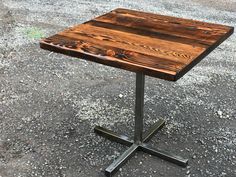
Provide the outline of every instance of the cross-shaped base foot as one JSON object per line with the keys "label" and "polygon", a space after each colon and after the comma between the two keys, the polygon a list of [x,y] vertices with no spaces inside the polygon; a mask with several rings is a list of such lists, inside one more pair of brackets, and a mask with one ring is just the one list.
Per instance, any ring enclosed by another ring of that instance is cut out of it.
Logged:
{"label": "cross-shaped base foot", "polygon": [[106,168],[105,172],[106,176],[111,177],[125,162],[133,156],[136,151],[142,151],[147,153],[161,158],[181,166],[186,167],[188,162],[188,159],[184,159],[180,157],[156,148],[155,149],[146,144],[151,138],[159,130],[164,126],[165,122],[164,120],[160,120],[154,124],[148,131],[144,133],[143,139],[142,143],[136,144],[138,143],[135,143],[126,136],[115,133],[110,130],[97,126],[94,129],[95,133],[96,133],[112,141],[114,141],[130,147],[117,159],[107,168]]}

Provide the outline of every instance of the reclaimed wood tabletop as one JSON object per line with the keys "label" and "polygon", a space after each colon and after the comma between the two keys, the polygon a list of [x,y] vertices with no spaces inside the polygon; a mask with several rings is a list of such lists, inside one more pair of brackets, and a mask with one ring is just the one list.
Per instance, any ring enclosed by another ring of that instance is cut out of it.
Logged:
{"label": "reclaimed wood tabletop", "polygon": [[141,72],[147,75],[167,80],[176,81],[186,73],[233,33],[234,28],[229,26],[198,21],[138,11],[119,8],[108,13],[79,25],[67,29],[57,34],[40,41],[40,47],[47,50],[65,54],[71,56],[85,59],[106,65],[115,67],[135,72]]}

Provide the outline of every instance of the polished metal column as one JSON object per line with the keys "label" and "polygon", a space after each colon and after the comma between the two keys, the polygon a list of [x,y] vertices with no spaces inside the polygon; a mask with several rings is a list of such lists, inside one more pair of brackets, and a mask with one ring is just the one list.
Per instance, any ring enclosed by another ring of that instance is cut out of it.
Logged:
{"label": "polished metal column", "polygon": [[134,138],[134,142],[137,144],[141,144],[143,140],[142,133],[143,135],[143,116],[144,98],[144,91],[145,79],[145,75],[142,73],[136,73],[136,84],[135,101],[135,127]]}

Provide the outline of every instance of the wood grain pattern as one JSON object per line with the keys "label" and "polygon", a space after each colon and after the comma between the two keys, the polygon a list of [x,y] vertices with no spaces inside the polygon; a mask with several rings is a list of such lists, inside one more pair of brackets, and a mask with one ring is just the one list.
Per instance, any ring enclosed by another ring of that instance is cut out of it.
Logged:
{"label": "wood grain pattern", "polygon": [[191,20],[143,12],[119,8],[89,21],[66,30],[55,35],[41,40],[40,43],[41,48],[75,57],[79,57],[103,64],[119,68],[135,72],[142,72],[147,75],[168,80],[175,81],[181,77],[222,42],[233,33],[234,28],[228,26]]}

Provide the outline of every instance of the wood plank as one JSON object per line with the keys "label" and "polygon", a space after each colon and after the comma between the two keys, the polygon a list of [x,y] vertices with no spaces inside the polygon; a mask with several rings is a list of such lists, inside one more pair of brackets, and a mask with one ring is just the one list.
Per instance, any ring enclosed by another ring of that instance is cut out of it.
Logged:
{"label": "wood plank", "polygon": [[[169,16],[158,14],[133,10],[120,8],[118,8],[110,12],[114,12],[118,14],[127,14],[133,16],[140,17],[144,18],[151,19],[154,21],[159,21],[171,23],[176,24],[186,25],[191,27],[192,26],[196,26],[200,29],[210,30],[227,30],[232,27],[224,25],[207,22],[205,22],[197,20],[181,18],[170,16]],[[103,15],[104,16],[108,14]]]}
{"label": "wood plank", "polygon": [[116,25],[120,25],[133,28],[137,28],[141,30],[147,30],[164,34],[180,37],[190,39],[199,40],[204,44],[211,44],[215,42],[221,35],[226,33],[228,31],[222,30],[210,30],[200,29],[196,26],[185,26],[181,24],[171,23],[168,21],[163,19],[158,21],[156,21],[146,18],[139,18],[135,16],[126,15],[120,14],[115,11],[112,12],[107,14],[107,15],[99,17],[95,19],[96,21],[103,22]]}
{"label": "wood plank", "polygon": [[141,72],[146,74],[147,75],[167,80],[174,81],[176,80],[176,72],[164,70],[160,68],[152,68],[146,67],[142,65],[124,61],[122,60],[117,60],[116,58],[112,57],[105,57],[101,55],[95,55],[79,49],[68,48],[66,47],[55,45],[51,43],[45,43],[41,40],[40,47],[43,49],[60,53],[70,56],[78,58],[81,58],[95,62],[106,65],[111,66],[122,69],[135,72]]}
{"label": "wood plank", "polygon": [[113,57],[113,61],[117,59],[122,60],[126,62],[132,62],[133,64],[140,65],[155,69],[157,67],[156,66],[164,72],[168,73],[168,71],[172,71],[170,72],[174,73],[178,72],[181,69],[184,64],[179,62],[148,55],[141,53],[128,50],[121,48],[116,47],[112,47],[109,45],[102,45],[102,46],[97,43],[88,42],[88,40],[84,40],[76,41],[75,43],[75,38],[59,35],[54,35],[53,37],[49,38],[48,38],[43,42],[46,42],[56,46],[59,48],[65,48],[79,50],[84,53],[89,53],[94,55],[98,55],[106,57]]}

